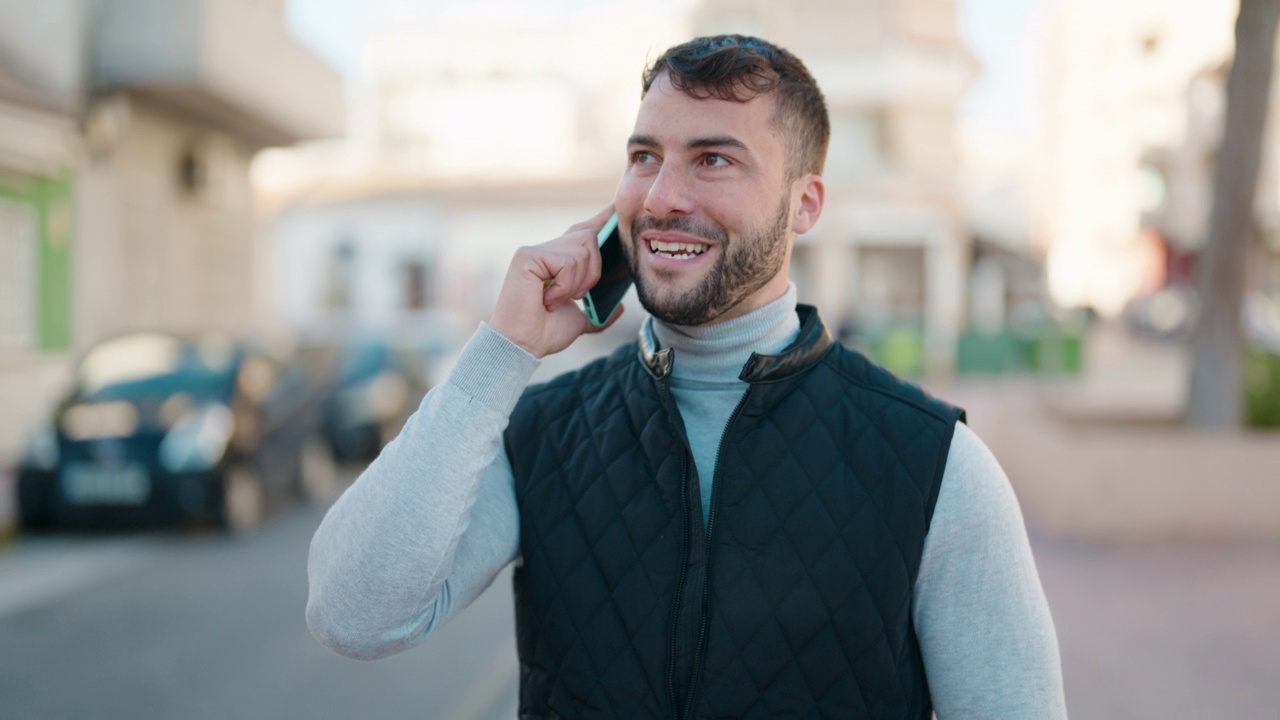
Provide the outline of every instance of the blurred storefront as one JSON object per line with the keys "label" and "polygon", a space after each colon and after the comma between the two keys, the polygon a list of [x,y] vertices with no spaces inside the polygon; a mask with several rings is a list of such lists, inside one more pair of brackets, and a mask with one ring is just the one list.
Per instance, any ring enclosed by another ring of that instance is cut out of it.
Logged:
{"label": "blurred storefront", "polygon": [[0,9],[0,388],[5,400],[0,416],[0,464],[8,464],[31,424],[46,416],[76,354],[103,338],[142,328],[188,332],[212,329],[243,335],[260,329],[267,309],[268,254],[258,237],[248,173],[251,158],[261,148],[338,135],[344,130],[342,83],[336,71],[290,36],[284,25],[285,0],[49,0],[38,3],[5,3]]}
{"label": "blurred storefront", "polygon": [[0,478],[23,439],[29,420],[46,411],[62,382],[72,348],[74,230],[76,223],[74,197],[79,147],[79,119],[84,93],[83,67],[85,23],[80,2],[50,2],[0,5],[0,398]]}

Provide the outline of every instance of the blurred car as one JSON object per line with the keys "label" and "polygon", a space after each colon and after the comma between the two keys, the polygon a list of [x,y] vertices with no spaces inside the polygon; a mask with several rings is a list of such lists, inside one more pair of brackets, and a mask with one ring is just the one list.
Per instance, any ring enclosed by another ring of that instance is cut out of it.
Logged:
{"label": "blurred car", "polygon": [[58,404],[51,423],[31,438],[18,471],[18,507],[21,525],[28,530],[67,525],[156,525],[192,520],[211,521],[234,532],[255,526],[266,513],[301,497],[328,493],[337,480],[332,455],[322,440],[318,409],[324,395],[302,372],[295,372],[269,354],[216,335],[186,338],[150,331],[111,339],[87,351],[77,367],[71,392]]}
{"label": "blurred car", "polygon": [[427,377],[428,356],[418,349],[394,345],[385,339],[367,338],[334,350],[333,381],[322,412],[324,434],[336,459],[340,461],[366,460],[376,456],[383,446],[396,436],[430,387]]}
{"label": "blurred car", "polygon": [[[1201,312],[1201,304],[1197,289],[1189,285],[1171,285],[1152,293],[1135,298],[1126,305],[1123,316],[1129,328],[1138,336],[1159,340],[1185,341],[1189,339]],[[1252,347],[1272,353],[1280,352],[1280,294],[1249,290],[1242,297],[1240,319],[1242,332],[1247,343]]]}
{"label": "blurred car", "polygon": [[1122,316],[1127,326],[1136,336],[1161,341],[1183,341],[1189,336],[1199,314],[1199,300],[1194,288],[1184,285],[1170,285],[1151,293],[1137,297],[1128,302],[1122,312]]}

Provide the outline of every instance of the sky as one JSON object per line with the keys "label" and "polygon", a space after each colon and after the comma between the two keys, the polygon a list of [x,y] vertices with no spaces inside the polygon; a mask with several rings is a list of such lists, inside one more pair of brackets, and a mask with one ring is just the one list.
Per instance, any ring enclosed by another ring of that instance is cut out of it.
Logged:
{"label": "sky", "polygon": [[[1034,28],[1036,19],[1048,0],[956,0],[961,34],[981,65],[982,72],[961,107],[961,126],[1007,134],[1027,135],[1035,123],[1035,95]],[[447,6],[463,4],[466,0],[289,0],[287,7],[288,22],[294,33],[349,77],[353,77],[361,38],[368,31],[398,20],[428,17]],[[690,7],[695,0],[645,0],[646,4],[670,7]],[[602,0],[545,0],[553,4],[568,8],[598,3]]]}
{"label": "sky", "polygon": [[[288,0],[287,9],[288,24],[297,36],[344,72],[351,72],[357,57],[361,38],[366,32],[399,20],[428,18],[434,13],[448,7],[468,4],[468,0]],[[541,0],[545,3],[568,9],[596,4],[609,4],[598,0]],[[643,0],[647,5],[665,7],[687,7],[694,4],[694,0]]]}

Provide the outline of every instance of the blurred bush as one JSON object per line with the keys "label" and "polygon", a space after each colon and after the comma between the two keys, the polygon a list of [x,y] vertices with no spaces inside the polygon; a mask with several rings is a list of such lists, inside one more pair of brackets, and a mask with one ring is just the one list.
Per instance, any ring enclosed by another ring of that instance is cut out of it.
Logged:
{"label": "blurred bush", "polygon": [[959,340],[957,355],[957,371],[964,374],[1002,374],[1010,372],[1025,370],[1027,365],[1025,348],[1012,333],[986,334],[971,330],[965,332]]}
{"label": "blurred bush", "polygon": [[1254,349],[1245,356],[1246,426],[1258,428],[1280,428],[1280,354]]}
{"label": "blurred bush", "polygon": [[1083,368],[1083,333],[1051,320],[1046,320],[1014,330],[993,334],[970,330],[965,332],[958,341],[956,364],[958,373],[995,375],[1012,373],[1063,374],[1078,374]]}
{"label": "blurred bush", "polygon": [[913,378],[921,376],[924,370],[924,346],[923,333],[918,327],[904,326],[896,326],[888,329],[873,339],[871,343],[871,354],[876,361],[899,377]]}

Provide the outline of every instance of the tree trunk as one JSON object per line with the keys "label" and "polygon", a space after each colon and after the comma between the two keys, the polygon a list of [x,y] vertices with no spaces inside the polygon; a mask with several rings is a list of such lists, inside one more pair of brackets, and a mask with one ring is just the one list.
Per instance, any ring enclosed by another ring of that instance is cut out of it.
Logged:
{"label": "tree trunk", "polygon": [[1235,28],[1235,57],[1227,80],[1224,130],[1217,159],[1208,239],[1200,255],[1197,282],[1202,305],[1199,320],[1191,338],[1191,370],[1187,417],[1191,425],[1226,429],[1239,427],[1243,421],[1242,365],[1245,342],[1241,322],[1246,267],[1269,104],[1277,26],[1280,16],[1280,0],[1241,0]]}

